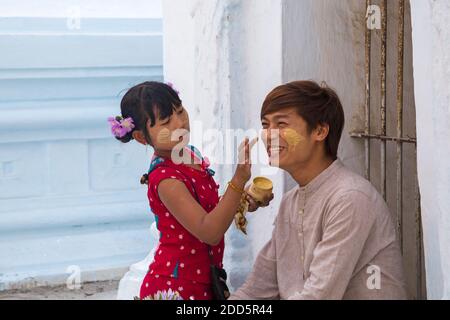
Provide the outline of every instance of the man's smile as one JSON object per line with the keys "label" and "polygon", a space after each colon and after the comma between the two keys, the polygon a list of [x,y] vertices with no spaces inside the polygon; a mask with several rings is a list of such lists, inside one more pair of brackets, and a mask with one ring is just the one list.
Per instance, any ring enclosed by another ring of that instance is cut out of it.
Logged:
{"label": "man's smile", "polygon": [[268,146],[267,148],[267,152],[269,156],[269,157],[273,155],[277,155],[281,154],[285,149],[286,151],[286,147],[280,146]]}

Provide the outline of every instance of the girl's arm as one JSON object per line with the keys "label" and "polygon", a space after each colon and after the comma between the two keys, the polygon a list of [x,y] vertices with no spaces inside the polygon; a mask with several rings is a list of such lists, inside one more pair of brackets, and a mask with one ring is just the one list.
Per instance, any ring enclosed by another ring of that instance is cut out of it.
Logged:
{"label": "girl's arm", "polygon": [[[184,183],[178,180],[170,179],[166,179],[161,181],[158,187],[158,193],[161,200],[166,207],[183,227],[200,240],[210,245],[217,245],[220,241],[232,222],[239,206],[242,194],[234,189],[229,187],[216,207],[208,214],[187,189]],[[248,139],[246,139],[243,146],[240,147],[240,154],[243,154],[244,158],[241,157],[234,176],[231,181],[233,185],[242,190],[244,189],[246,182],[251,178],[250,149],[257,141],[255,138],[250,144]]]}

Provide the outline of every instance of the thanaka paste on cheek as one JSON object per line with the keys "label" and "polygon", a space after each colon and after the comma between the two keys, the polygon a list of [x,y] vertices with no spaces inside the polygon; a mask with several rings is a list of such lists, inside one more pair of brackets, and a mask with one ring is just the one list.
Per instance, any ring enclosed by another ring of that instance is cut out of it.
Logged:
{"label": "thanaka paste on cheek", "polygon": [[288,145],[288,150],[291,151],[295,151],[296,148],[299,143],[305,140],[305,138],[301,135],[297,133],[294,129],[288,128],[286,129],[282,129],[280,133],[280,134],[284,140],[285,140]]}
{"label": "thanaka paste on cheek", "polygon": [[157,142],[161,144],[171,143],[170,142],[171,133],[169,129],[165,128],[163,128],[158,134],[157,138]]}

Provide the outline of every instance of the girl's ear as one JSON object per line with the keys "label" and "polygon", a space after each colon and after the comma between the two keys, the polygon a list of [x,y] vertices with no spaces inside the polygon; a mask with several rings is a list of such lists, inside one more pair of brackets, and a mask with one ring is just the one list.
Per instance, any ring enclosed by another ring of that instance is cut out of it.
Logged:
{"label": "girl's ear", "polygon": [[147,145],[148,144],[142,131],[138,130],[136,130],[132,132],[132,135],[134,139],[143,145]]}

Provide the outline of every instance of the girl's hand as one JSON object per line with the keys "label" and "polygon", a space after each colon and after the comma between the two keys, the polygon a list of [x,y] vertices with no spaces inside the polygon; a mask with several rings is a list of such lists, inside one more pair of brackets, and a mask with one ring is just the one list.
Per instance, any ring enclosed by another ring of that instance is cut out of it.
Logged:
{"label": "girl's hand", "polygon": [[243,189],[246,183],[251,177],[251,160],[250,156],[252,147],[255,145],[259,138],[254,138],[250,142],[248,136],[241,144],[238,149],[238,164],[233,179],[233,183],[242,189]]}

